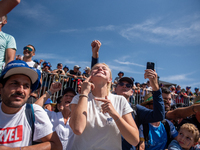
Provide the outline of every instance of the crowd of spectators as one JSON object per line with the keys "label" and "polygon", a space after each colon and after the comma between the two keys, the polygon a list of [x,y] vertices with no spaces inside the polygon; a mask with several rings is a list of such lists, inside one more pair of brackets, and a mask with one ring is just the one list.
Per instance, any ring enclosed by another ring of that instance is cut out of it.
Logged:
{"label": "crowd of spectators", "polygon": [[[180,85],[167,87],[159,84],[157,73],[154,70],[146,69],[143,78],[148,79],[147,83],[143,83],[135,82],[134,78],[124,76],[124,72],[120,71],[112,83],[112,73],[109,67],[104,63],[98,63],[99,51],[101,45],[100,41],[96,40],[91,43],[92,51],[92,55],[91,68],[86,66],[83,73],[80,72],[80,66],[76,65],[70,70],[68,66],[58,63],[56,69],[52,70],[50,62],[39,60],[31,60],[36,54],[36,48],[30,44],[24,47],[22,56],[18,55],[14,58],[16,47],[13,37],[9,46],[1,52],[6,54],[1,59],[0,92],[1,96],[0,109],[0,149],[4,150],[9,149],[17,149],[21,150],[32,149],[57,149],[74,150],[113,149],[134,150],[132,149],[149,150],[165,149],[174,150],[195,150],[200,149],[200,140],[199,136],[200,126],[200,95],[199,88],[195,88],[192,94],[190,85],[183,89]],[[3,14],[0,21],[0,29],[7,23],[7,19],[0,10],[0,15]],[[6,14],[17,4],[13,4],[10,8],[5,10]],[[11,0],[3,0],[0,5]],[[1,44],[7,44],[5,39]],[[5,37],[9,36],[3,33]]]}

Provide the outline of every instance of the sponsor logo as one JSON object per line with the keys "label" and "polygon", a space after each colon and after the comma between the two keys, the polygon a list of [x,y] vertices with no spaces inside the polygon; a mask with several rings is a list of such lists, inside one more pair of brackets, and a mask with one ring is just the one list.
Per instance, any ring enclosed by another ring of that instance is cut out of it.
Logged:
{"label": "sponsor logo", "polygon": [[5,144],[17,142],[22,141],[22,138],[23,126],[21,125],[14,127],[0,128],[0,144]]}

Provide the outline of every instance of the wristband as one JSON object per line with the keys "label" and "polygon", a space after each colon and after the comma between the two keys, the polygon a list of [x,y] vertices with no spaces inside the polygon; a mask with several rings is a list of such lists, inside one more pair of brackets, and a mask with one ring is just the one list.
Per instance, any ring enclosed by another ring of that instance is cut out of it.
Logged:
{"label": "wristband", "polygon": [[51,97],[52,95],[52,94],[49,90],[47,91],[46,91]]}
{"label": "wristband", "polygon": [[117,123],[120,119],[121,117],[120,117],[114,122]]}
{"label": "wristband", "polygon": [[80,94],[79,97],[80,99],[80,97],[84,97],[88,98],[88,96],[84,94]]}

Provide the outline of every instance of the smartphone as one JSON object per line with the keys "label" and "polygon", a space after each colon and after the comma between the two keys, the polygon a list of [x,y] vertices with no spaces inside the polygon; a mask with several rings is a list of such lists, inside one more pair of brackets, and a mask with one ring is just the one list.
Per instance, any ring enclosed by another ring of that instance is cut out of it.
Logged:
{"label": "smartphone", "polygon": [[154,70],[154,65],[156,65],[152,62],[147,62],[147,66],[146,69],[150,69]]}

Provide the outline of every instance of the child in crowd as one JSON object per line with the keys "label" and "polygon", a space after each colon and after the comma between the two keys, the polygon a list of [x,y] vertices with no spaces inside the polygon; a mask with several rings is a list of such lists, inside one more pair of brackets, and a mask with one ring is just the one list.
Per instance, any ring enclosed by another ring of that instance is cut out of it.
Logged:
{"label": "child in crowd", "polygon": [[168,150],[196,150],[199,148],[194,148],[194,147],[197,143],[199,139],[199,132],[195,125],[194,125],[190,123],[187,123],[183,124],[180,128],[179,133],[175,141],[174,139],[169,145]]}

